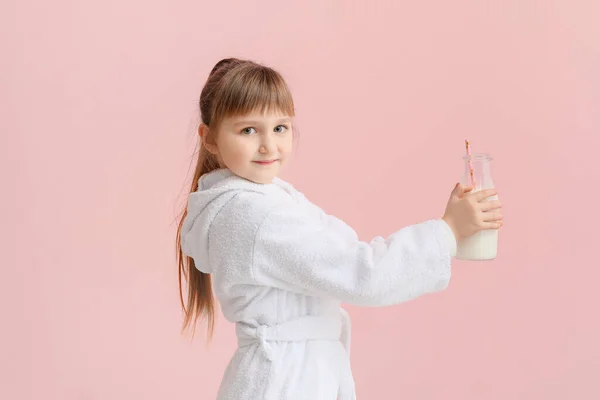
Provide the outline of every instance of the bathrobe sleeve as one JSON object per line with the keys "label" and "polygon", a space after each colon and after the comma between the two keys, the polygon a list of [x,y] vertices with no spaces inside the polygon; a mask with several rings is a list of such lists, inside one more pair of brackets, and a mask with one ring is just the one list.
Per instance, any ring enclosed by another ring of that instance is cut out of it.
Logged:
{"label": "bathrobe sleeve", "polygon": [[451,273],[451,260],[456,252],[456,240],[450,227],[442,220],[431,220],[403,228],[385,238],[378,236],[368,242],[359,240],[355,231],[341,220],[323,212],[319,214],[308,213],[291,206],[277,206],[270,210],[258,228],[254,242],[251,266],[254,278],[258,283],[309,295],[334,297],[349,304],[361,306],[383,306],[401,303],[427,293],[441,291],[448,286]]}

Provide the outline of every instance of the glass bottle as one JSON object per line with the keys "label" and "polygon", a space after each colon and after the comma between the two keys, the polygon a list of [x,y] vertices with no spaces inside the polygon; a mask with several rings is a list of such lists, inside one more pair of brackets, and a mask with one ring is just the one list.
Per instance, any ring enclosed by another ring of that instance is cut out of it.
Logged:
{"label": "glass bottle", "polygon": [[[464,260],[491,260],[495,259],[497,255],[498,237],[498,229],[491,230],[483,230],[467,238],[460,240],[457,244],[457,253],[456,258]],[[470,171],[469,159],[473,168],[474,175],[475,189],[471,192],[476,192],[482,190],[495,188],[491,173],[491,161],[494,159],[488,154],[475,153],[470,156],[464,156],[464,172],[461,181],[461,185],[472,186]],[[497,200],[499,196],[488,197],[487,200]]]}

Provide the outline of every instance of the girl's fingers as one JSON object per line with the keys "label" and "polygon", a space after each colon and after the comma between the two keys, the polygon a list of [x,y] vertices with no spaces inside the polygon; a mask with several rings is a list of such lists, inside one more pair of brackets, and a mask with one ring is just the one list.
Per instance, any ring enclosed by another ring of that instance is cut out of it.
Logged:
{"label": "girl's fingers", "polygon": [[489,197],[491,197],[497,194],[497,190],[495,189],[486,189],[474,193],[472,194],[476,200],[478,202],[479,202]]}
{"label": "girl's fingers", "polygon": [[473,190],[473,187],[460,184],[461,183],[457,183],[453,191],[452,190],[452,195],[458,196],[460,197],[466,193],[467,193]]}
{"label": "girl's fingers", "polygon": [[498,209],[502,207],[501,202],[498,200],[492,200],[494,201],[490,201],[481,203],[481,211],[486,212],[492,210]]}
{"label": "girl's fingers", "polygon": [[494,211],[484,212],[483,215],[483,221],[486,222],[501,221],[503,218],[502,214],[499,209]]}
{"label": "girl's fingers", "polygon": [[487,230],[500,229],[502,226],[503,225],[501,221],[497,221],[495,222],[484,222],[482,225],[482,229]]}

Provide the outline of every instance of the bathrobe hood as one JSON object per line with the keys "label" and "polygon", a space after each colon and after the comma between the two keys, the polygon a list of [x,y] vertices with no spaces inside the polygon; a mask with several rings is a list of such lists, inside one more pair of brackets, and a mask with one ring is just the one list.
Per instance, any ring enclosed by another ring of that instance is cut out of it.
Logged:
{"label": "bathrobe hood", "polygon": [[208,274],[213,272],[208,257],[208,242],[211,225],[218,214],[226,204],[241,192],[255,192],[265,194],[270,192],[283,190],[293,197],[295,190],[290,184],[278,178],[274,178],[272,184],[260,184],[249,181],[236,175],[228,169],[218,169],[202,176],[198,182],[198,189],[189,195],[188,199],[187,212],[181,231],[181,246],[184,254],[193,258],[197,269]]}

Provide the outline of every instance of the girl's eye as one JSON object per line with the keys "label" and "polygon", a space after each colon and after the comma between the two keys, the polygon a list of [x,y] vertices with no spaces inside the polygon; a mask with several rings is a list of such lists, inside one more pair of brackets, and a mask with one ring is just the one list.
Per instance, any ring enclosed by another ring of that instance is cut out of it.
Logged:
{"label": "girl's eye", "polygon": [[288,128],[289,130],[288,126],[284,125],[280,125],[276,127],[276,129],[282,127],[280,128],[284,128],[286,130],[279,131],[276,133],[281,133],[285,132]]}
{"label": "girl's eye", "polygon": [[252,130],[255,128],[249,127],[244,129],[243,129],[241,133],[245,135],[249,135],[253,133],[248,131],[248,130]]}

